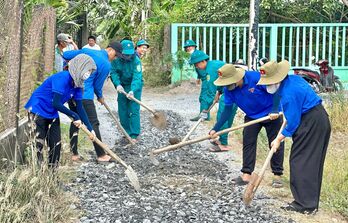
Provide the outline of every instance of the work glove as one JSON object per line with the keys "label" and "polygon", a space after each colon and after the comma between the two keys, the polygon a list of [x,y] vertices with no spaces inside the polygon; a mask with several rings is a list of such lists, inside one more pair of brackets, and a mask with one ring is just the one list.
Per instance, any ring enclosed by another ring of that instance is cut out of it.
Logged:
{"label": "work glove", "polygon": [[120,85],[118,85],[116,89],[119,93],[120,92],[124,91],[124,88]]}
{"label": "work glove", "polygon": [[127,98],[133,98],[134,96],[134,92],[133,91],[129,91],[127,95]]}
{"label": "work glove", "polygon": [[216,131],[212,129],[213,130],[210,130],[209,134],[211,137],[210,142],[213,143],[219,140],[219,136],[217,134],[216,136]]}
{"label": "work glove", "polygon": [[200,114],[200,118],[203,118],[201,119],[206,120],[208,117],[208,113],[206,111],[202,111]]}

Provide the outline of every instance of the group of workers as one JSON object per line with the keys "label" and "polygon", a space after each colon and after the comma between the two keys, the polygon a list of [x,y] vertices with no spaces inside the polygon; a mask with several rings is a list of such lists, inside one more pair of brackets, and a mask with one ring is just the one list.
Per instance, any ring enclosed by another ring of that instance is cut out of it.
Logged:
{"label": "group of workers", "polygon": [[[243,131],[243,160],[242,175],[233,179],[234,183],[238,185],[248,184],[255,167],[257,138],[262,126],[266,131],[270,149],[276,150],[271,160],[272,171],[275,176],[272,185],[277,188],[284,186],[280,177],[283,173],[284,147],[284,138],[292,137],[292,144],[290,154],[290,186],[294,201],[283,207],[285,210],[303,213],[314,213],[318,209],[324,162],[332,128],[327,113],[322,105],[322,100],[300,76],[288,75],[290,68],[289,62],[285,60],[280,62],[272,61],[263,61],[259,71],[252,71],[238,65],[227,64],[222,61],[209,60],[209,56],[198,49],[196,43],[192,40],[186,40],[184,47],[186,52],[190,53],[190,64],[195,66],[198,78],[201,82],[200,105],[200,117],[209,119],[207,108],[219,97],[219,107],[217,115],[217,122],[209,133],[218,142],[212,151],[220,152],[231,149],[225,146],[227,138],[222,134],[219,139],[215,132],[231,126],[236,112],[236,105],[245,113],[244,119],[246,123],[269,115],[269,120],[245,127]],[[279,117],[279,112],[283,112],[285,119],[285,128],[281,129],[282,121]],[[193,121],[198,119],[194,117]]]}
{"label": "group of workers", "polygon": [[[245,127],[243,131],[243,156],[242,175],[233,179],[233,183],[237,185],[244,185],[248,184],[255,169],[257,137],[263,126],[266,130],[270,149],[277,150],[271,161],[271,166],[274,177],[272,186],[278,188],[284,186],[281,177],[283,171],[284,149],[284,139],[291,136],[293,141],[290,156],[290,187],[294,198],[293,202],[283,208],[287,210],[311,213],[318,209],[324,161],[331,131],[328,116],[322,105],[322,101],[304,80],[297,76],[289,75],[290,67],[289,62],[285,60],[280,62],[272,61],[266,63],[256,72],[237,65],[230,64],[217,60],[209,60],[209,56],[204,52],[197,49],[196,43],[192,40],[186,40],[184,47],[185,51],[191,54],[189,63],[195,66],[198,80],[200,80],[201,90],[199,97],[200,107],[200,115],[190,120],[210,119],[209,109],[214,103],[218,102],[217,120],[213,128],[209,133],[212,139],[211,152],[220,152],[232,150],[228,143],[228,133],[217,137],[216,132],[231,126],[238,107],[245,113],[244,119],[246,123],[269,115],[269,120]],[[79,50],[75,49],[64,50],[63,46],[69,44],[69,39],[58,35],[58,52],[62,58],[61,70],[46,79],[34,92],[25,106],[29,113],[30,118],[36,127],[38,161],[43,160],[42,155],[43,144],[47,142],[49,149],[49,165],[56,167],[59,161],[61,142],[58,111],[63,113],[72,118],[70,133],[72,154],[72,160],[76,161],[80,159],[77,147],[77,132],[81,125],[85,124],[95,137],[101,140],[98,118],[94,102],[94,94],[101,105],[105,103],[103,95],[103,85],[109,74],[118,94],[118,111],[121,124],[134,142],[139,141],[140,132],[140,107],[131,98],[141,99],[143,85],[141,57],[145,54],[150,45],[143,39],[138,41],[135,47],[132,41],[127,39],[110,43],[106,49],[98,49],[86,47]],[[112,158],[98,145],[94,144],[98,162],[115,162]],[[285,128],[280,131],[283,122],[278,113],[283,112],[286,122]],[[63,105],[68,101],[69,109]],[[59,46],[62,40],[64,45]]]}
{"label": "group of workers", "polygon": [[[30,120],[35,124],[36,133],[37,156],[39,161],[43,160],[42,156],[44,144],[47,143],[49,150],[48,154],[49,156],[48,162],[49,166],[57,167],[60,158],[61,142],[60,123],[58,111],[63,113],[72,118],[69,134],[72,153],[72,160],[77,161],[82,159],[78,152],[78,131],[82,123],[100,140],[102,140],[99,128],[99,122],[94,101],[95,95],[100,104],[104,104],[103,87],[106,80],[109,74],[116,89],[120,92],[125,92],[127,95],[119,94],[118,97],[119,115],[120,121],[123,127],[135,142],[139,140],[140,130],[140,106],[131,100],[132,96],[140,101],[143,84],[142,73],[142,66],[140,58],[144,55],[149,47],[148,43],[142,39],[138,41],[135,48],[132,41],[126,39],[120,42],[118,41],[112,42],[104,49],[99,49],[96,45],[94,36],[88,37],[88,44],[79,50],[69,35],[62,33],[57,35],[56,56],[56,63],[55,65],[57,72],[46,79],[33,93],[25,106],[29,113]],[[97,143],[93,143],[97,157],[97,162],[115,162]],[[68,101],[69,109],[63,105]]]}

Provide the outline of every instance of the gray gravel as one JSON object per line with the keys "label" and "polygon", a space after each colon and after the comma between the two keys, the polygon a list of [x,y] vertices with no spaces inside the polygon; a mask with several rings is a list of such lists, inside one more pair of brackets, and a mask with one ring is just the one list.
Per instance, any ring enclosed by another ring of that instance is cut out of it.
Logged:
{"label": "gray gravel", "polygon": [[[184,136],[189,128],[187,120],[195,111],[185,110],[184,115],[166,110],[169,125],[164,131],[160,131],[150,125],[148,112],[142,111],[141,117],[142,129],[141,141],[135,146],[131,148],[126,148],[119,143],[121,136],[112,125],[112,121],[103,108],[98,107],[98,113],[102,124],[101,129],[104,142],[113,146],[113,150],[128,164],[132,166],[138,175],[141,186],[141,190],[137,193],[130,185],[124,173],[124,168],[118,164],[111,164],[105,165],[97,164],[91,160],[81,165],[78,171],[77,177],[68,188],[81,199],[77,207],[85,212],[79,220],[84,223],[91,222],[205,222],[288,222],[292,221],[277,215],[276,211],[266,206],[274,201],[270,198],[259,193],[251,207],[245,207],[241,199],[245,187],[233,187],[230,182],[230,177],[238,174],[239,170],[226,165],[226,160],[218,159],[215,154],[207,153],[206,143],[189,146],[182,149],[157,156],[160,163],[157,167],[152,164],[147,155],[150,150],[164,146],[168,144],[168,138],[174,136]],[[151,104],[158,108],[174,108],[176,103],[180,103],[179,97],[171,97],[173,107],[166,105],[162,107],[157,104]],[[196,106],[189,103],[182,102],[187,106]],[[107,97],[111,102],[111,94]],[[146,102],[151,103],[151,99]]]}

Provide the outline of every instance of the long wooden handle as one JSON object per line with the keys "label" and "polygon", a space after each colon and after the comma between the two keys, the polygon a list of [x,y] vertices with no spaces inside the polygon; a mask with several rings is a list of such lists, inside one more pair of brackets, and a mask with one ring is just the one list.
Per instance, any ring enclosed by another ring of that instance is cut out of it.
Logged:
{"label": "long wooden handle", "polygon": [[[190,130],[183,139],[182,142],[186,141],[189,137],[192,134],[202,121],[204,121],[203,117],[202,119],[201,117]],[[208,108],[207,113],[211,111],[210,110],[214,107],[217,102],[217,100],[214,100],[214,101],[210,107]]]}
{"label": "long wooden handle", "polygon": [[[174,150],[181,147],[199,142],[212,138],[212,136],[208,135],[206,136],[205,136],[190,140],[178,143],[179,144],[172,145],[158,149],[152,151],[152,154],[156,155],[157,154],[165,152]],[[266,116],[261,118],[260,118],[243,124],[238,126],[225,129],[220,131],[215,134],[218,136],[219,136],[226,133],[240,129],[257,123],[265,121],[270,119],[270,116]]]}
{"label": "long wooden handle", "polygon": [[110,149],[109,149],[107,145],[100,141],[95,135],[90,132],[84,124],[82,124],[80,128],[81,129],[90,137],[88,138],[95,138],[92,141],[96,142],[98,145],[102,147],[102,149],[114,159],[120,163],[120,164],[126,168],[128,168],[128,165],[119,157]]}
{"label": "long wooden handle", "polygon": [[[149,111],[154,115],[156,115],[156,111],[152,109],[139,100],[134,97],[131,97],[128,99],[132,100],[142,106]],[[128,94],[124,91],[118,91],[121,93],[125,95],[126,97],[127,95]]]}
{"label": "long wooden handle", "polygon": [[[262,179],[269,164],[273,155],[276,151],[279,148],[273,148],[272,150],[271,148],[266,159],[259,174],[259,177],[255,183],[255,189],[253,190],[256,190],[259,185],[260,184]],[[281,127],[278,133],[278,135],[283,131],[286,125],[286,120],[283,115],[283,122]]]}
{"label": "long wooden handle", "polygon": [[118,128],[132,145],[136,144],[134,142],[123,127],[122,127],[121,123],[120,123],[115,115],[111,110],[110,108],[104,100],[104,106],[108,111],[110,115],[111,115],[115,122],[117,127],[118,127]]}

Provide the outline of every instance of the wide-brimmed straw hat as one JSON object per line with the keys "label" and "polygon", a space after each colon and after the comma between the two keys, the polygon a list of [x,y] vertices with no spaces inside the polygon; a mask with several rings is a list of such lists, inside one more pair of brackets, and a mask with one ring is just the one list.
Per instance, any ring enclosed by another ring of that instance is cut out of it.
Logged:
{"label": "wide-brimmed straw hat", "polygon": [[284,60],[278,63],[275,61],[270,61],[263,65],[260,69],[261,77],[258,83],[256,84],[261,85],[268,85],[278,83],[282,81],[287,75],[290,69],[290,65],[288,61]]}
{"label": "wide-brimmed straw hat", "polygon": [[241,68],[238,68],[231,64],[225,64],[225,65],[221,67],[218,71],[219,78],[213,83],[217,86],[225,86],[236,83],[242,79],[245,75],[245,70]]}

